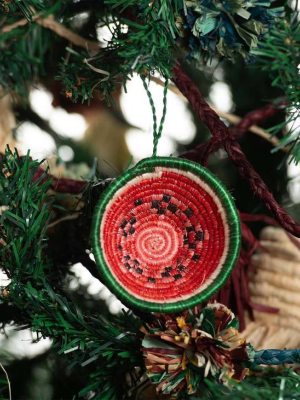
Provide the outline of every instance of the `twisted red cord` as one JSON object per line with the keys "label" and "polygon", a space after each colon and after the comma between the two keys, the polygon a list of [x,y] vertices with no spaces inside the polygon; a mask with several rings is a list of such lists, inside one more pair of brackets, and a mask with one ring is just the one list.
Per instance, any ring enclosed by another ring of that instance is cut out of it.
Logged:
{"label": "twisted red cord", "polygon": [[[223,123],[219,117],[209,106],[194,83],[181,69],[177,64],[173,70],[173,76],[172,80],[187,99],[199,117],[201,121],[207,125],[213,137],[213,143],[206,150],[211,150],[214,145],[219,145],[226,150],[231,160],[237,167],[242,178],[247,179],[254,194],[261,199],[264,204],[281,226],[287,231],[296,237],[300,237],[300,227],[276,201],[268,188],[259,175],[254,169],[247,159],[235,138],[233,139],[227,126]],[[194,159],[194,154],[191,158]],[[204,155],[204,162],[206,157]]]}
{"label": "twisted red cord", "polygon": [[[272,117],[277,113],[281,111],[280,106],[285,106],[285,101],[282,101],[277,107],[272,103],[268,104],[262,108],[249,112],[236,126],[229,129],[230,134],[231,138],[239,139],[248,131],[251,126],[259,124]],[[222,146],[220,142],[216,142],[211,139],[197,146],[193,149],[180,155],[180,157],[200,162],[202,164],[207,164],[207,158],[205,161],[205,155],[208,159],[209,154],[215,152],[221,148]]]}

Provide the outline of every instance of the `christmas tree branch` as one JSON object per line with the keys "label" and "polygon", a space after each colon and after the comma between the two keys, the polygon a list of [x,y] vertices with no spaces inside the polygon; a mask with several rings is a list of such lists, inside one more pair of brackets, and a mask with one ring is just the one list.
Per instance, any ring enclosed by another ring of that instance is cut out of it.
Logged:
{"label": "christmas tree branch", "polygon": [[[47,172],[45,175],[45,171],[42,167],[38,167],[32,180],[36,181],[42,178],[42,180],[46,180],[50,179],[50,186],[55,192],[60,193],[67,193],[76,195],[80,193],[88,183],[86,181],[70,179],[71,178],[58,178],[53,176]],[[4,157],[4,154],[0,152],[0,157]]]}
{"label": "christmas tree branch", "polygon": [[[45,28],[50,30],[59,36],[67,40],[71,43],[79,47],[97,52],[99,51],[100,43],[86,39],[77,34],[65,27],[61,24],[55,20],[53,15],[50,15],[44,18],[39,14],[34,16],[32,21]],[[2,33],[7,33],[19,27],[26,25],[31,22],[24,18],[10,25],[7,25],[2,28]]]}
{"label": "christmas tree branch", "polygon": [[173,70],[173,81],[182,93],[185,95],[202,122],[207,125],[213,135],[213,139],[207,149],[204,159],[204,163],[207,162],[210,153],[216,143],[220,143],[227,153],[231,160],[237,167],[241,177],[247,180],[254,194],[261,199],[267,209],[272,213],[274,217],[282,227],[294,236],[300,237],[300,227],[276,201],[266,185],[247,159],[236,139],[231,137],[229,129],[220,119],[216,112],[212,110],[203,97],[194,83],[182,70],[178,63]]}
{"label": "christmas tree branch", "polygon": [[286,102],[287,118],[280,124],[273,127],[269,130],[274,135],[280,132],[287,127],[287,133],[281,140],[276,150],[289,146],[288,150],[295,162],[300,161],[300,134],[297,122],[300,114],[299,104],[299,86],[300,82],[299,75],[300,49],[299,41],[300,37],[299,12],[296,3],[290,5],[291,10],[288,9],[285,19],[278,19],[276,23],[265,37],[259,44],[259,46],[251,51],[255,56],[257,66],[263,70],[268,72],[272,81],[272,86],[279,88],[284,93]]}
{"label": "christmas tree branch", "polygon": [[52,288],[48,279],[52,271],[51,264],[45,255],[46,235],[51,215],[49,209],[51,201],[47,195],[51,183],[47,174],[47,170],[37,179],[33,179],[40,163],[31,160],[29,155],[20,158],[17,152],[13,153],[8,149],[5,154],[0,160],[0,203],[7,208],[1,213],[0,237],[3,241],[0,247],[1,265],[9,273],[10,283],[2,291],[2,303],[15,306],[20,309],[29,326],[41,337],[50,337],[53,341],[53,346],[59,348],[59,354],[69,355],[70,367],[78,364],[82,366],[90,365],[97,360],[93,367],[92,382],[80,393],[83,395],[92,391],[96,392],[93,399],[116,399],[123,391],[122,380],[116,383],[114,369],[117,367],[125,373],[137,365],[142,365],[142,356],[140,352],[139,331],[130,330],[127,324],[131,321],[130,315],[126,315],[121,321],[114,323],[107,321],[100,315],[83,314],[76,304],[62,294],[62,290],[58,287]]}

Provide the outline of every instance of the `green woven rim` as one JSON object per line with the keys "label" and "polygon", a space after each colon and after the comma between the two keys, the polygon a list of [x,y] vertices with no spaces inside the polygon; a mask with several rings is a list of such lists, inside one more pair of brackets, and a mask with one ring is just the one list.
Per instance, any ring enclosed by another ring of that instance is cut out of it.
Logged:
{"label": "green woven rim", "polygon": [[[231,196],[223,184],[211,173],[200,165],[190,161],[182,159],[162,157],[143,159],[134,167],[124,173],[107,188],[101,197],[96,207],[93,219],[92,236],[93,253],[103,281],[110,290],[127,306],[145,311],[154,312],[178,312],[195,306],[207,300],[225,284],[237,260],[239,254],[241,242],[240,222],[237,210]],[[170,303],[162,303],[152,302],[136,298],[117,282],[105,260],[99,237],[101,222],[108,203],[117,191],[134,178],[148,172],[153,172],[155,167],[165,167],[176,168],[180,170],[192,172],[210,186],[218,197],[226,213],[230,231],[228,253],[222,268],[219,274],[209,286],[201,292],[186,300]]]}

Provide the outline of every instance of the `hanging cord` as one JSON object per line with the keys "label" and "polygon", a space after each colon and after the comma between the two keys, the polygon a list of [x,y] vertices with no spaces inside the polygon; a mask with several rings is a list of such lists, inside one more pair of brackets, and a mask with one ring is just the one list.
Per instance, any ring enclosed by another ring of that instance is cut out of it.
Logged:
{"label": "hanging cord", "polygon": [[167,94],[169,81],[166,79],[164,88],[163,97],[163,111],[158,130],[157,129],[157,123],[156,110],[152,95],[146,82],[145,76],[141,76],[142,81],[148,97],[152,111],[153,117],[153,150],[152,157],[156,157],[157,153],[157,150],[158,142],[162,134],[163,126],[165,121],[167,109]]}

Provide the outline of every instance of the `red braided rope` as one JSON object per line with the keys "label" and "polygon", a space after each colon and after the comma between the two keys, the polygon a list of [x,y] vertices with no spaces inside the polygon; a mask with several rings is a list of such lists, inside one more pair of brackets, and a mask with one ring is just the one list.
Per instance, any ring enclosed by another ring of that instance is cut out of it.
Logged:
{"label": "red braided rope", "polygon": [[235,139],[231,137],[228,127],[221,121],[219,117],[209,106],[194,83],[182,70],[178,64],[173,68],[173,76],[172,80],[187,99],[199,117],[201,121],[205,123],[210,130],[213,137],[212,141],[207,145],[206,152],[204,156],[204,164],[210,152],[216,144],[221,145],[226,151],[231,160],[237,167],[242,178],[247,179],[254,194],[261,199],[264,204],[281,226],[288,232],[297,237],[300,237],[300,227],[288,213],[277,203],[272,194],[262,179],[249,162],[241,149],[240,145]]}
{"label": "red braided rope", "polygon": [[[280,111],[282,110],[277,107],[272,103],[267,105],[262,108],[252,111],[245,116],[236,126],[229,129],[231,138],[239,139],[248,131],[251,126],[256,125],[270,118]],[[185,158],[205,164],[208,160],[204,160],[205,156],[217,151],[222,147],[221,142],[213,142],[211,138],[210,140],[197,146],[193,149],[180,155],[180,157]],[[283,102],[279,105],[284,105],[285,103]],[[212,148],[208,149],[209,145]]]}

